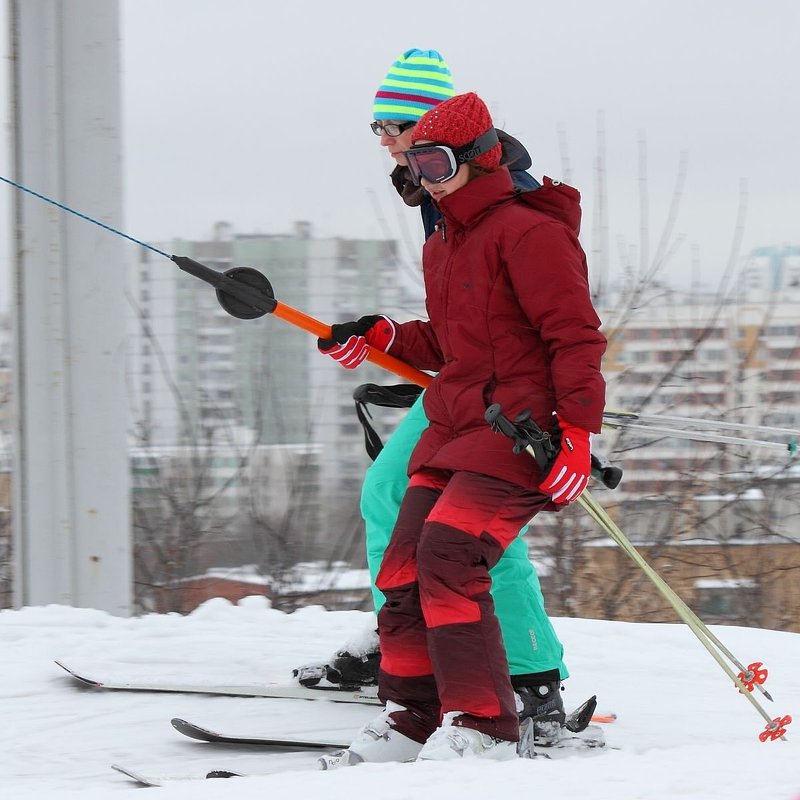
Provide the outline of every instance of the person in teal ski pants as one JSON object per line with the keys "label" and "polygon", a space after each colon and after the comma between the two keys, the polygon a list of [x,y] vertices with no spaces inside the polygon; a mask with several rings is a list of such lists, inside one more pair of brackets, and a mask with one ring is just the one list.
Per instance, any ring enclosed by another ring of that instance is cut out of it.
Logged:
{"label": "person in teal ski pants", "polygon": [[[563,660],[563,647],[546,612],[538,575],[528,556],[528,546],[522,537],[523,529],[490,573],[493,582],[491,591],[502,632],[513,685],[521,702],[520,718],[534,717],[534,729],[538,735],[552,736],[554,727],[562,726],[565,718],[560,683],[570,675]],[[406,205],[420,207],[426,238],[433,233],[439,215],[428,194],[411,181],[402,151],[409,149],[414,126],[427,110],[455,94],[449,69],[438,51],[412,49],[397,57],[374,100],[372,129],[397,164],[390,178]],[[374,584],[409,480],[407,473],[409,457],[427,424],[421,394],[366,472],[361,495],[361,509],[366,531],[366,551],[376,614],[386,599]],[[376,683],[379,656],[376,650],[350,645],[338,652],[328,664],[303,666],[294,671],[301,683],[312,686],[321,680],[348,685]],[[526,171],[532,164],[526,149],[513,138],[499,131],[505,162],[509,167],[516,186],[523,191],[539,188],[539,183]],[[350,331],[339,331],[339,340],[320,340],[320,349],[330,355],[351,338]]]}

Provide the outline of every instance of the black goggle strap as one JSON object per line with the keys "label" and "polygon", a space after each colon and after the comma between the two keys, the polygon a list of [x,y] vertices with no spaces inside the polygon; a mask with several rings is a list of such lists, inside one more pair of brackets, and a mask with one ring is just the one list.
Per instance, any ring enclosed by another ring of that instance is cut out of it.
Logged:
{"label": "black goggle strap", "polygon": [[492,149],[499,141],[495,128],[491,128],[474,140],[458,148],[451,148],[458,164],[467,162]]}

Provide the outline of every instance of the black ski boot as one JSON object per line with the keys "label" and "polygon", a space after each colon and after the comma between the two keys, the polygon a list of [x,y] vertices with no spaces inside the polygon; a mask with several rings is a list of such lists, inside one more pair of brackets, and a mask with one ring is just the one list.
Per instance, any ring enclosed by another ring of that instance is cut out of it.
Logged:
{"label": "black ski boot", "polygon": [[353,691],[363,687],[377,685],[380,660],[380,650],[376,647],[363,653],[355,654],[346,649],[338,650],[328,663],[304,665],[293,670],[293,674],[301,685],[309,687],[336,688],[345,691]]}
{"label": "black ski boot", "polygon": [[337,652],[328,669],[328,680],[339,684],[344,688],[357,688],[363,686],[373,686],[378,684],[378,675],[381,655],[379,649],[359,655],[352,654],[345,649]]}
{"label": "black ski boot", "polygon": [[[559,675],[555,670],[551,673],[543,673],[539,676],[530,675],[512,676],[512,684],[518,699],[518,712],[521,725],[531,725],[534,743],[540,746],[550,746],[560,738],[566,719],[566,715],[561,695],[562,687]],[[524,723],[530,718],[530,723]]]}

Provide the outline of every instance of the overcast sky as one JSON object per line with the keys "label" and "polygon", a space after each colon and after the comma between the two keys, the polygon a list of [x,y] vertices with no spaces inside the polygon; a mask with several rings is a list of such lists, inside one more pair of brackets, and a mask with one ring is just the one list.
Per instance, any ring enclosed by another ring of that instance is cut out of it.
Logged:
{"label": "overcast sky", "polygon": [[[713,286],[730,255],[743,178],[748,186],[743,252],[760,245],[800,244],[800,56],[800,4],[794,0],[547,0],[467,1],[405,4],[357,0],[121,0],[125,174],[125,230],[146,241],[210,237],[213,222],[226,219],[238,232],[288,232],[294,220],[311,220],[317,236],[402,237],[401,218],[417,233],[416,212],[402,208],[387,184],[390,163],[368,127],[374,93],[396,55],[411,47],[439,49],[451,67],[457,91],[476,91],[487,101],[496,123],[521,139],[532,153],[535,174],[568,179],[584,196],[584,247],[591,252],[599,114],[604,120],[611,264],[619,266],[618,238],[635,247],[640,242],[640,140],[646,141],[649,249],[653,253],[667,216],[682,153],[688,154],[688,169],[676,232],[686,236],[666,272],[687,281],[693,262],[701,266],[696,278]],[[1,211],[7,216],[9,188],[2,188]],[[7,156],[2,174],[11,174]]]}

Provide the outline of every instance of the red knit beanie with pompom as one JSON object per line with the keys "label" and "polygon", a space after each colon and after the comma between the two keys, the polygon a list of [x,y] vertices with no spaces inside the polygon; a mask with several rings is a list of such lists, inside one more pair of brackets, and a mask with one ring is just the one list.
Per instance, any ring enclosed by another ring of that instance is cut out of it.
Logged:
{"label": "red knit beanie with pompom", "polygon": [[[474,92],[455,96],[441,103],[424,114],[413,131],[412,142],[429,141],[454,147],[459,147],[473,141],[493,127],[493,121],[485,104]],[[499,167],[502,153],[502,145],[498,143],[488,151],[476,157],[470,161],[490,171],[494,171]]]}

